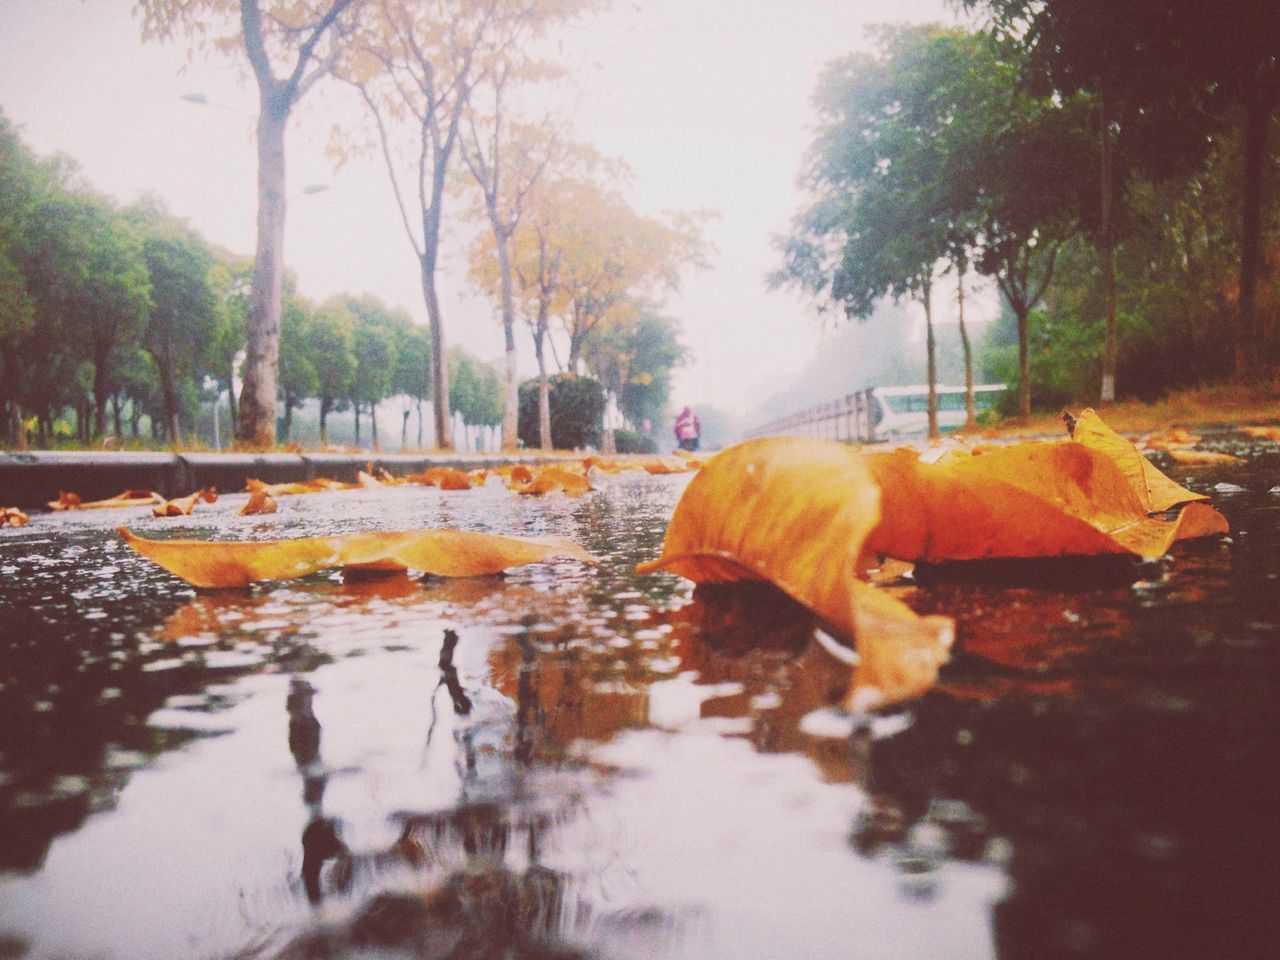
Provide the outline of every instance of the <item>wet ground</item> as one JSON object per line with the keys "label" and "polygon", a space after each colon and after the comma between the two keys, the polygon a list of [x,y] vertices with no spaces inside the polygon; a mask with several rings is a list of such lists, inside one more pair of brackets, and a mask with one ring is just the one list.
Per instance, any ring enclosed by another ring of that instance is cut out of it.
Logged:
{"label": "wet ground", "polygon": [[[857,724],[834,710],[849,671],[814,641],[809,616],[769,590],[698,590],[672,576],[635,577],[632,565],[655,554],[686,477],[622,474],[582,499],[517,497],[498,487],[460,492],[402,488],[285,498],[277,516],[237,517],[235,496],[186,518],[160,520],[111,512],[34,516],[28,528],[0,531],[0,958],[450,957],[753,958],[1242,958],[1275,956],[1280,852],[1280,447],[1221,438],[1210,446],[1245,453],[1243,466],[1166,470],[1212,497],[1233,525],[1230,541],[1193,544],[1165,563],[1053,565],[963,573],[924,571],[895,590],[916,609],[957,617],[958,647],[934,692]],[[596,569],[568,561],[528,566],[502,577],[455,580],[313,578],[241,591],[198,593],[130,552],[112,531],[122,521],[143,533],[225,538],[451,526],[507,533],[570,535],[602,559]]]}

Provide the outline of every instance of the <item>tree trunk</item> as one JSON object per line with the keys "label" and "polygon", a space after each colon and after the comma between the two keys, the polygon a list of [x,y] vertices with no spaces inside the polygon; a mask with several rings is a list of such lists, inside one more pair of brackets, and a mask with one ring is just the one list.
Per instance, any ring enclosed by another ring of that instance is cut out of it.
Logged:
{"label": "tree trunk", "polygon": [[974,382],[972,348],[965,324],[964,306],[965,300],[964,288],[965,270],[961,265],[957,270],[958,281],[957,292],[958,324],[964,360],[966,397],[966,412],[965,429],[976,428],[976,406],[974,392]]}
{"label": "tree trunk", "polygon": [[427,310],[432,344],[430,385],[433,404],[433,419],[435,431],[435,446],[441,450],[453,450],[451,414],[449,408],[449,385],[445,338],[441,313],[436,286],[435,265],[435,254],[433,250],[421,258],[421,270],[424,299]]}
{"label": "tree trunk", "polygon": [[121,439],[123,434],[122,413],[122,405],[119,393],[113,393],[112,398],[113,428],[117,441]]}
{"label": "tree trunk", "polygon": [[1117,311],[1113,211],[1113,149],[1106,103],[1102,100],[1100,106],[1101,113],[1100,130],[1101,184],[1101,235],[1099,249],[1102,264],[1105,310],[1105,340],[1102,362],[1100,404],[1115,403],[1116,393],[1115,383],[1118,355]]}
{"label": "tree trunk", "polygon": [[136,398],[130,400],[130,426],[132,438],[135,440],[140,440],[140,428],[141,412]]}
{"label": "tree trunk", "polygon": [[417,402],[417,420],[418,426],[417,449],[423,449],[424,443],[424,419],[422,409],[422,402],[419,398]]}
{"label": "tree trunk", "polygon": [[240,446],[258,449],[270,448],[275,443],[275,410],[277,386],[283,271],[283,252],[286,211],[284,135],[290,103],[264,95],[258,123],[258,196],[257,241],[250,299],[246,316],[246,362],[235,437]]}
{"label": "tree trunk", "polygon": [[518,375],[515,330],[515,314],[508,234],[495,223],[494,228],[501,282],[501,305],[506,361],[504,374],[502,435],[501,446],[503,450],[515,450],[518,446]]}
{"label": "tree trunk", "polygon": [[1262,265],[1261,220],[1263,168],[1266,162],[1267,129],[1270,118],[1270,107],[1256,77],[1251,82],[1245,97],[1245,132],[1241,236],[1239,316],[1235,356],[1235,373],[1238,383],[1247,384],[1256,380],[1266,355],[1264,330],[1257,311],[1256,292]]}
{"label": "tree trunk", "polygon": [[229,369],[225,384],[228,397],[229,418],[228,422],[234,431],[234,427],[237,422],[237,413],[238,409],[234,389],[234,373],[232,369]]}
{"label": "tree trunk", "polygon": [[327,430],[327,417],[330,407],[330,402],[328,398],[321,398],[319,417],[319,436],[322,449],[327,447],[328,443]]}
{"label": "tree trunk", "polygon": [[170,443],[175,445],[178,441],[179,433],[176,388],[171,365],[157,363],[160,373],[164,423],[163,427]]}
{"label": "tree trunk", "polygon": [[1031,389],[1029,367],[1029,309],[1025,304],[1011,303],[1016,315],[1019,345],[1019,417],[1027,421],[1031,414]]}
{"label": "tree trunk", "polygon": [[282,441],[286,444],[291,443],[292,419],[292,413],[294,406],[292,399],[288,395],[284,399],[284,405],[282,431]]}
{"label": "tree trunk", "polygon": [[926,323],[927,368],[928,390],[928,438],[937,439],[940,435],[938,424],[936,341],[932,315],[931,288],[931,278],[926,277],[922,287],[922,300],[924,308]]}
{"label": "tree trunk", "polygon": [[412,409],[406,408],[402,412],[402,425],[400,447],[401,452],[407,449],[408,427]]}
{"label": "tree trunk", "polygon": [[535,339],[535,353],[539,375],[538,411],[539,415],[539,445],[542,450],[553,450],[549,402],[549,379],[546,368],[544,345],[547,334],[549,304],[546,297],[542,296],[539,301],[539,308]]}
{"label": "tree trunk", "polygon": [[372,449],[375,453],[380,451],[380,447],[377,418],[377,404],[373,403],[370,407],[371,436]]}
{"label": "tree trunk", "polygon": [[360,405],[358,402],[353,402],[355,437],[355,445],[358,449],[361,444],[361,428]]}
{"label": "tree trunk", "polygon": [[110,351],[110,347],[97,344],[94,349],[93,406],[93,435],[85,439],[96,439],[105,435],[106,421],[106,404],[108,395],[107,374]]}

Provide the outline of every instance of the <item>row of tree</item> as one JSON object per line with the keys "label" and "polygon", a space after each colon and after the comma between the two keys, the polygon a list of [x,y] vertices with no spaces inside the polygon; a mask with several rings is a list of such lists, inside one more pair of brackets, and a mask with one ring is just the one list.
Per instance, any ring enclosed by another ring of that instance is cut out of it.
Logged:
{"label": "row of tree", "polygon": [[1280,97],[1280,18],[1268,15],[1266,0],[1240,0],[1212,9],[1188,0],[965,0],[963,5],[987,15],[984,30],[926,26],[881,28],[875,53],[844,57],[823,70],[815,100],[822,118],[802,182],[811,199],[782,243],[783,265],[771,282],[797,285],[852,317],[866,318],[884,296],[919,298],[926,316],[930,382],[935,379],[933,300],[936,283],[949,274],[959,297],[961,339],[972,384],[971,352],[963,321],[965,277],[973,269],[997,282],[1017,331],[1018,410],[1028,416],[1032,401],[1032,346],[1055,360],[1040,369],[1078,397],[1091,384],[1103,403],[1116,399],[1118,371],[1128,371],[1127,393],[1151,394],[1183,383],[1236,377],[1251,382],[1274,374],[1280,359],[1275,278],[1265,267],[1280,247],[1280,198],[1262,184],[1276,173],[1277,155],[1266,147]]}
{"label": "row of tree", "polygon": [[[111,432],[138,436],[144,418],[158,440],[173,442],[190,435],[208,383],[215,397],[226,394],[235,422],[237,363],[245,348],[244,320],[249,290],[250,260],[216,248],[151,197],[121,209],[80,181],[67,160],[42,160],[25,147],[12,125],[0,114],[0,394],[6,439],[16,443],[24,437],[26,418],[35,420],[37,439],[47,442],[66,409],[75,412],[80,440],[88,441]],[[378,444],[376,407],[393,394],[407,398],[401,444],[405,446],[409,408],[430,398],[425,377],[430,347],[424,330],[373,296],[340,296],[315,307],[286,280],[280,358],[284,441],[289,440],[292,414],[307,398],[319,401],[322,443],[329,411],[354,409],[358,444],[361,410],[369,413],[373,444]],[[456,348],[451,354],[453,405],[469,424],[495,424],[501,419],[497,373]]]}
{"label": "row of tree", "polygon": [[[66,409],[75,412],[80,440],[139,433],[146,420],[155,439],[172,442],[190,435],[202,403],[226,396],[232,424],[236,421],[240,364],[246,351],[245,317],[250,300],[252,260],[216,248],[151,197],[121,209],[79,179],[69,161],[40,159],[23,144],[15,128],[0,114],[0,392],[5,438],[17,444],[25,437],[24,420],[34,420],[37,439],[47,443]],[[569,351],[557,369],[590,368],[630,422],[661,418],[667,402],[671,368],[683,358],[676,324],[636,297],[657,267],[644,261],[668,241],[663,225],[631,213],[617,197],[597,187],[587,210],[548,190],[539,194],[530,232],[514,232],[511,244],[515,297],[535,336],[544,383],[551,368],[542,355],[554,317]],[[277,385],[281,412],[276,440],[291,440],[295,412],[309,399],[318,406],[320,443],[328,444],[328,416],[335,411],[353,411],[357,446],[362,443],[362,421],[375,448],[379,445],[378,406],[391,397],[401,397],[400,447],[409,447],[410,414],[417,411],[417,446],[424,443],[422,406],[434,397],[428,377],[433,347],[426,329],[372,295],[338,296],[316,305],[298,292],[291,274],[283,282]],[[502,377],[455,346],[447,354],[449,406],[468,425],[498,426],[504,416]],[[495,285],[493,248],[481,238],[473,252],[473,271],[482,290]],[[576,199],[587,188],[581,180],[573,187]],[[612,242],[618,255],[601,253]]]}
{"label": "row of tree", "polygon": [[563,67],[545,55],[549,33],[593,11],[598,0],[328,0],[304,5],[287,0],[242,0],[234,7],[223,0],[140,0],[144,39],[190,38],[198,48],[246,59],[258,84],[258,238],[246,324],[247,358],[237,437],[243,444],[266,445],[274,416],[282,297],[285,202],[284,134],[294,105],[322,78],[329,77],[352,91],[364,109],[365,131],[342,131],[339,152],[369,140],[385,162],[407,239],[418,262],[431,342],[430,377],[437,446],[452,447],[445,323],[437,286],[446,207],[461,180],[470,180],[467,203],[489,232],[476,256],[485,262],[474,271],[499,308],[505,339],[503,446],[517,446],[517,321],[522,315],[531,328],[542,375],[542,444],[550,446],[544,346],[552,317],[569,328],[569,367],[575,369],[593,332],[612,324],[636,324],[654,293],[677,280],[681,268],[701,254],[696,217],[659,221],[634,214],[613,187],[619,170],[566,139],[563,121],[515,108],[523,88],[563,75]]}

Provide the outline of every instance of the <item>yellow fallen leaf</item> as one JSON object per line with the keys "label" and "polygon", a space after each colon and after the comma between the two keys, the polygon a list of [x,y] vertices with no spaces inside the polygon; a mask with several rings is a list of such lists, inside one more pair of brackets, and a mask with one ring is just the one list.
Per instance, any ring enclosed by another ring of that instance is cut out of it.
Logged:
{"label": "yellow fallen leaf", "polygon": [[1229,454],[1219,452],[1171,448],[1165,452],[1176,462],[1186,465],[1215,465],[1238,464],[1244,462],[1242,458]]}
{"label": "yellow fallen leaf", "polygon": [[278,506],[276,501],[264,490],[259,489],[251,492],[248,499],[238,512],[241,515],[267,514],[277,512]]}
{"label": "yellow fallen leaf", "polygon": [[206,488],[183,498],[176,498],[162,503],[153,509],[153,515],[157,517],[166,517],[188,515],[192,513],[197,502],[202,499],[208,503],[214,503],[217,499],[216,487]]}
{"label": "yellow fallen leaf", "polygon": [[317,478],[307,481],[270,484],[251,478],[246,481],[246,490],[250,492],[261,491],[273,497],[292,495],[300,495],[343,490],[356,489],[359,485],[347,483],[326,478]]}
{"label": "yellow fallen leaf", "polygon": [[932,464],[923,464],[909,449],[865,457],[882,492],[881,521],[865,543],[866,553],[916,562],[933,562],[1132,553],[1144,557],[1162,557],[1176,540],[1227,531],[1226,521],[1210,507],[1199,503],[1172,519],[1150,513],[1140,497],[1148,488],[1144,478],[1092,446],[1073,442],[1025,442]]}
{"label": "yellow fallen leaf", "polygon": [[1195,493],[1176,483],[1162,473],[1129,441],[1107,427],[1092,409],[1086,409],[1076,418],[1064,413],[1072,441],[1104,454],[1113,461],[1117,468],[1130,484],[1147,512],[1162,512],[1182,503],[1210,499],[1204,495]]}
{"label": "yellow fallen leaf", "polygon": [[1254,439],[1261,439],[1275,441],[1280,441],[1280,426],[1241,426],[1238,431]]}
{"label": "yellow fallen leaf", "polygon": [[561,556],[593,563],[591,556],[571,541],[559,538],[519,538],[456,530],[381,531],[322,537],[248,542],[144,539],[123,527],[118,531],[132,549],[194,586],[204,588],[242,587],[256,581],[298,578],[329,568],[396,571],[410,569],[449,578],[495,574],[509,568]]}
{"label": "yellow fallen leaf", "polygon": [[149,506],[166,502],[163,497],[153,491],[139,490],[126,490],[115,497],[97,501],[83,502],[76,493],[60,491],[58,500],[48,504],[51,510],[57,511],[68,510],[99,509]]}
{"label": "yellow fallen leaf", "polygon": [[456,468],[440,466],[430,467],[425,473],[408,478],[414,482],[429,486],[437,486],[443,490],[466,490],[472,488],[472,479],[467,473]]}
{"label": "yellow fallen leaf", "polygon": [[29,517],[27,514],[15,507],[2,507],[0,510],[0,526],[11,526],[16,527],[26,525],[29,521]]}
{"label": "yellow fallen leaf", "polygon": [[523,495],[541,495],[561,491],[570,496],[578,496],[592,490],[590,483],[585,476],[557,466],[540,468],[529,483],[512,487]]}
{"label": "yellow fallen leaf", "polygon": [[714,456],[690,482],[669,524],[660,558],[637,566],[638,573],[667,570],[698,583],[767,580],[810,609],[840,634],[854,638],[861,661],[850,690],[850,702],[860,707],[916,695],[932,683],[953,639],[953,622],[947,617],[920,617],[895,598],[857,579],[855,570],[864,540],[879,520],[880,491],[863,460],[841,444],[792,437],[775,437],[745,442]]}

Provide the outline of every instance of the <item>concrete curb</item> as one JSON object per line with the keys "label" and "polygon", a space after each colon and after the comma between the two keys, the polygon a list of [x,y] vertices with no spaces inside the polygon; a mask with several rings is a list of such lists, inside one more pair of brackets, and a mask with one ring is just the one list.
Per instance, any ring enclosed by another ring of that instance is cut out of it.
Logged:
{"label": "concrete curb", "polygon": [[112,497],[127,489],[153,490],[168,498],[186,495],[205,487],[216,486],[220,493],[242,492],[249,477],[272,483],[303,481],[323,477],[352,483],[369,462],[398,476],[422,472],[434,465],[473,469],[518,463],[577,458],[530,451],[530,455],[386,454],[279,454],[34,451],[0,453],[0,506],[39,508],[57,499],[60,491],[73,491],[86,501]]}

